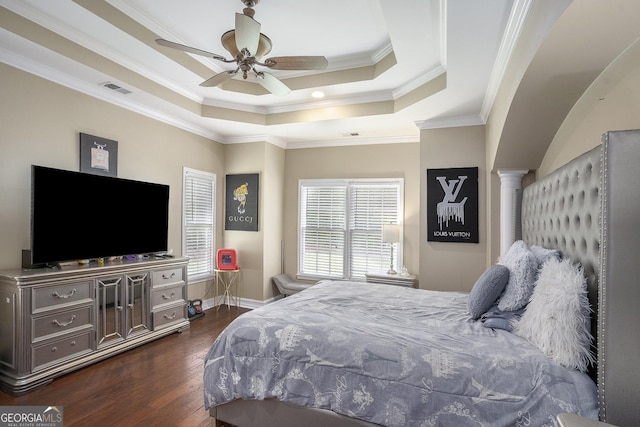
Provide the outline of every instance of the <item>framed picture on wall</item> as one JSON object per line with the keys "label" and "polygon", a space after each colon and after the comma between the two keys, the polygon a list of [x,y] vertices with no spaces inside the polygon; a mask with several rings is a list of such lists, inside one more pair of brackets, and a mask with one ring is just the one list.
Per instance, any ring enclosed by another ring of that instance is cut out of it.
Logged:
{"label": "framed picture on wall", "polygon": [[259,174],[242,174],[226,175],[225,212],[225,230],[258,231],[258,214]]}
{"label": "framed picture on wall", "polygon": [[118,142],[111,140],[83,133],[80,133],[80,172],[117,177],[117,172]]}
{"label": "framed picture on wall", "polygon": [[474,167],[463,168],[427,169],[427,217],[428,241],[468,243],[479,243],[478,196],[478,168]]}

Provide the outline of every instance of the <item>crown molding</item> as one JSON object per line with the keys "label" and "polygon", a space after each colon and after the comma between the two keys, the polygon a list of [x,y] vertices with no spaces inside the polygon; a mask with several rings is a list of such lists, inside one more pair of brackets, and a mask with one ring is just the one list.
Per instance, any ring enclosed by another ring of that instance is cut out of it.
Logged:
{"label": "crown molding", "polygon": [[264,134],[257,134],[255,135],[248,135],[229,137],[225,137],[218,141],[223,144],[228,145],[250,143],[262,142],[266,142],[278,147],[285,149],[287,148],[287,143],[279,138]]}
{"label": "crown molding", "polygon": [[[110,4],[117,9],[151,31],[167,39],[187,45],[190,44],[182,39],[176,34],[169,31],[164,27],[139,10],[135,5],[125,0],[105,0]],[[213,73],[219,73],[225,71],[225,68],[218,62],[206,57],[197,55],[192,55],[193,58],[204,65],[212,69]]]}
{"label": "crown molding", "polygon": [[410,80],[407,84],[393,90],[393,100],[396,100],[418,88],[425,84],[426,84],[443,74],[446,73],[446,70],[442,64],[438,64],[429,70],[420,73],[418,77]]}
{"label": "crown molding", "polygon": [[148,79],[166,87],[171,90],[195,102],[202,103],[202,97],[196,93],[181,86],[154,73],[150,73],[147,69],[139,66],[138,62],[128,57],[123,55],[118,51],[111,49],[100,43],[90,34],[79,31],[64,24],[57,20],[53,19],[49,16],[44,14],[25,3],[14,0],[7,0],[6,6],[12,11],[57,34],[80,46],[96,53]]}
{"label": "crown molding", "polygon": [[438,118],[415,122],[416,126],[421,130],[436,129],[442,128],[459,127],[483,125],[487,123],[479,116],[471,115],[473,116],[463,116],[447,118]]}
{"label": "crown molding", "polygon": [[[67,74],[43,65],[40,63],[24,57],[6,49],[0,47],[0,61],[21,70],[92,97],[143,115],[203,137],[217,141],[224,138],[221,135],[199,126],[171,115],[150,108],[125,97],[129,96],[106,88],[99,84],[87,83]],[[122,83],[116,82],[119,86]]]}
{"label": "crown molding", "polygon": [[517,42],[520,37],[524,24],[531,8],[534,0],[515,0],[507,24],[499,49],[497,57],[489,79],[487,89],[480,112],[480,117],[486,122],[497,96],[502,79],[503,79],[509,62],[515,49]]}
{"label": "crown molding", "polygon": [[340,147],[349,146],[368,145],[406,143],[417,143],[420,139],[419,134],[415,135],[405,135],[390,137],[360,138],[349,140],[331,140],[307,142],[291,142],[286,144],[286,149],[324,148],[331,147]]}

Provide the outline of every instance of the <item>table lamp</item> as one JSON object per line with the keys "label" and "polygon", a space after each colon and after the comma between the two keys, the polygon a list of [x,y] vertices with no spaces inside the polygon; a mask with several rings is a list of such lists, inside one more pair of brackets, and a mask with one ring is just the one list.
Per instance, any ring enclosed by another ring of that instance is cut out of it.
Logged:
{"label": "table lamp", "polygon": [[386,274],[397,274],[394,268],[393,255],[394,249],[394,245],[400,241],[400,228],[398,224],[388,223],[390,224],[383,224],[383,243],[389,243],[391,246],[391,251],[390,267]]}

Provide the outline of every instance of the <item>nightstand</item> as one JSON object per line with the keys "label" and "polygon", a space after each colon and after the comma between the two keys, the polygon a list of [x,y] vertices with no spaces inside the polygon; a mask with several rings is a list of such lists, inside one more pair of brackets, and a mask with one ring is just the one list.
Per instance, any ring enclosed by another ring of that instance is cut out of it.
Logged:
{"label": "nightstand", "polygon": [[598,427],[613,426],[613,425],[593,420],[587,419],[577,415],[573,414],[559,414],[557,417],[560,427]]}
{"label": "nightstand", "polygon": [[412,274],[390,274],[383,272],[367,272],[365,275],[367,282],[372,283],[377,283],[400,286],[411,287],[415,287],[416,276]]}

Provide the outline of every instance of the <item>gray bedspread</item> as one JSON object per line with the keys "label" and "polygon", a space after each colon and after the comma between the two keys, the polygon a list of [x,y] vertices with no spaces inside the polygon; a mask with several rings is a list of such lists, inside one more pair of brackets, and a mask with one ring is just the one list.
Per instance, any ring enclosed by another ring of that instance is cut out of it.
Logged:
{"label": "gray bedspread", "polygon": [[472,321],[466,311],[467,293],[439,292],[372,283],[323,281],[304,291],[242,315],[230,324],[215,342],[206,356],[204,376],[204,395],[206,409],[236,399],[263,399],[274,398],[299,405],[328,409],[347,416],[389,426],[556,426],[555,414],[568,412],[597,419],[596,386],[587,375],[557,365],[526,341],[510,332],[483,327],[482,321]]}

